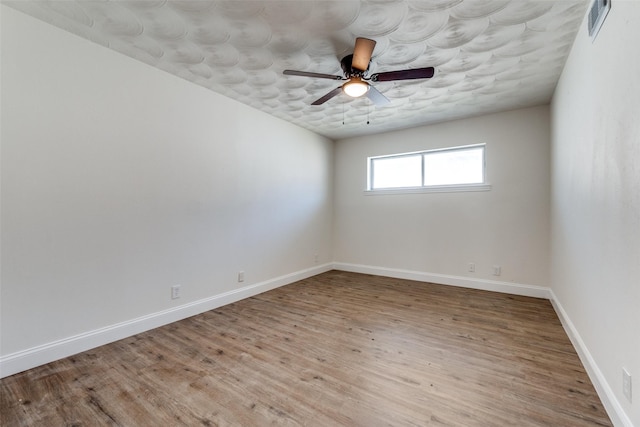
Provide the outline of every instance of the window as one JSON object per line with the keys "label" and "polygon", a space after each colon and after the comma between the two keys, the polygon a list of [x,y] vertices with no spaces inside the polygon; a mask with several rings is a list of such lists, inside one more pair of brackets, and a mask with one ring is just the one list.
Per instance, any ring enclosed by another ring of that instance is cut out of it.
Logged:
{"label": "window", "polygon": [[393,190],[460,191],[486,190],[490,188],[485,181],[485,144],[474,145],[417,152],[373,157],[368,158],[368,191]]}

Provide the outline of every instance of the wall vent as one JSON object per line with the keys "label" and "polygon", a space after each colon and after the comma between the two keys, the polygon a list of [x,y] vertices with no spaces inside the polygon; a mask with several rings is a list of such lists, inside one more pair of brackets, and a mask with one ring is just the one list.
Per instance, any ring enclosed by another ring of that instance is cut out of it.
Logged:
{"label": "wall vent", "polygon": [[589,11],[588,20],[588,32],[593,42],[594,41],[609,11],[611,7],[611,0],[594,0]]}

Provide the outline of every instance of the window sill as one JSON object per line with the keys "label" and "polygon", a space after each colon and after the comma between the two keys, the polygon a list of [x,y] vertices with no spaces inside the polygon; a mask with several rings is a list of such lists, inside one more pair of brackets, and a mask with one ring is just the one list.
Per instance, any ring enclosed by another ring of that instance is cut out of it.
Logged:
{"label": "window sill", "polygon": [[464,185],[452,185],[434,186],[424,187],[402,188],[367,190],[364,191],[365,195],[378,195],[401,194],[431,193],[466,192],[491,191],[491,184],[466,184]]}

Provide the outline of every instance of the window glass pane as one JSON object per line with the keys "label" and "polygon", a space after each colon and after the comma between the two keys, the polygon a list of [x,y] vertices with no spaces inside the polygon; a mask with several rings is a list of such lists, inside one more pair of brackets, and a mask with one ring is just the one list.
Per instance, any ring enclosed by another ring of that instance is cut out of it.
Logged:
{"label": "window glass pane", "polygon": [[371,160],[372,174],[372,178],[371,188],[376,189],[388,188],[417,187],[421,186],[422,176],[422,155],[412,155],[410,156],[393,157],[374,159]]}
{"label": "window glass pane", "polygon": [[424,186],[443,185],[484,183],[484,166],[483,155],[484,147],[474,147],[476,148],[438,151],[424,154],[424,166],[425,170],[424,177]]}

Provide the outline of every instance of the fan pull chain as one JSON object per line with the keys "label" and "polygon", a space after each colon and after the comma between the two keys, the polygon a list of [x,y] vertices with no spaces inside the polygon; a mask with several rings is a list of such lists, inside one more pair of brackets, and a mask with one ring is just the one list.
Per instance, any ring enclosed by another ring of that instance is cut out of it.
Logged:
{"label": "fan pull chain", "polygon": [[345,122],[345,103],[343,100],[343,118],[342,123],[344,126]]}

